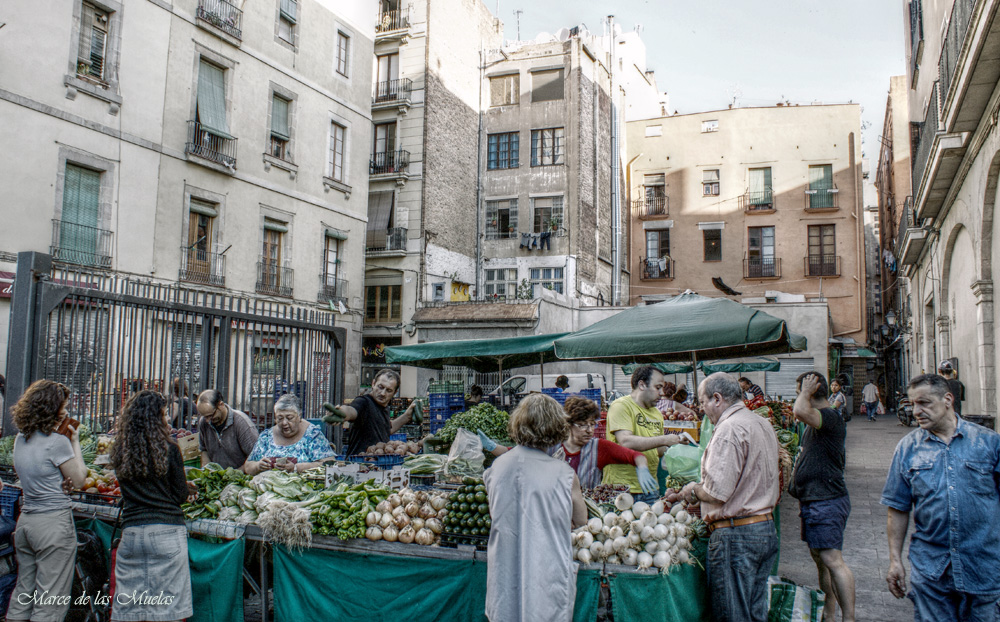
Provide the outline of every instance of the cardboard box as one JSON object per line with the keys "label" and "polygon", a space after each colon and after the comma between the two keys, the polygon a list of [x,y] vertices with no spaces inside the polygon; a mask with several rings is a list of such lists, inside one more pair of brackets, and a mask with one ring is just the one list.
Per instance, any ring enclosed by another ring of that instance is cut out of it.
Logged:
{"label": "cardboard box", "polygon": [[200,458],[199,441],[199,434],[196,433],[188,436],[179,437],[176,439],[184,461]]}
{"label": "cardboard box", "polygon": [[665,427],[665,434],[678,434],[685,432],[693,438],[696,443],[700,441],[700,427],[676,426],[671,424],[686,423],[694,424],[694,422],[671,421],[669,422],[670,426]]}

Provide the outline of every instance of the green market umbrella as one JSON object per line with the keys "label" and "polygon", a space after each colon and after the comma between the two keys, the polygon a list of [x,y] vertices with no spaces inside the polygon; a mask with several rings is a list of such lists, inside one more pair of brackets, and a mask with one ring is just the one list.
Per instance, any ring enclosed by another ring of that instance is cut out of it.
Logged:
{"label": "green market umbrella", "polygon": [[[691,363],[653,363],[652,366],[665,375],[674,374],[684,374],[691,373],[694,368]],[[622,367],[622,372],[627,375],[631,375],[640,364],[629,364]]]}
{"label": "green market umbrella", "polygon": [[509,338],[447,341],[441,341],[403,346],[393,346],[386,348],[386,362],[390,364],[407,365],[441,370],[445,365],[464,366],[482,373],[492,372],[499,369],[541,364],[558,360],[554,354],[553,341],[570,333],[557,334],[533,335]]}
{"label": "green market umbrella", "polygon": [[[736,373],[741,373],[767,371],[780,371],[780,363],[779,359],[763,358],[749,360],[734,360],[730,361],[720,360],[708,362],[698,362],[698,368],[707,374],[719,372]],[[652,363],[653,367],[665,374],[684,374],[691,373],[695,367],[690,363]],[[630,375],[640,364],[630,364],[622,367],[623,374]]]}

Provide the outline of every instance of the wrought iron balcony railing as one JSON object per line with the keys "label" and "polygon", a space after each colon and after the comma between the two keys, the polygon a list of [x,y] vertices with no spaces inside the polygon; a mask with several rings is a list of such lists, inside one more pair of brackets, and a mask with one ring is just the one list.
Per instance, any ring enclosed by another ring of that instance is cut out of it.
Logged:
{"label": "wrought iron balcony railing", "polygon": [[841,260],[840,256],[830,255],[807,255],[804,259],[804,274],[808,277],[839,277],[841,273]]}
{"label": "wrought iron balcony railing", "polygon": [[648,197],[643,199],[633,200],[631,204],[633,216],[640,218],[653,217],[665,217],[669,215],[669,199],[666,195],[662,197]]}
{"label": "wrought iron balcony railing", "polygon": [[282,266],[270,260],[262,259],[257,264],[257,273],[256,292],[262,294],[285,297],[292,297],[294,276],[293,268]]}
{"label": "wrought iron balcony railing", "polygon": [[208,129],[196,121],[189,121],[188,141],[185,152],[225,166],[235,171],[237,150],[237,139],[221,136]]}
{"label": "wrought iron balcony railing", "polygon": [[318,300],[325,303],[330,302],[345,301],[348,297],[348,292],[349,282],[344,279],[337,278],[335,274],[324,273],[319,275],[319,285]]}
{"label": "wrought iron balcony railing", "polygon": [[380,152],[374,153],[370,161],[370,175],[388,175],[406,172],[409,164],[410,152],[403,150],[398,151]]}
{"label": "wrought iron balcony railing", "polygon": [[406,252],[407,229],[402,227],[394,227],[383,231],[369,231],[367,235],[366,254],[393,253]]}
{"label": "wrought iron balcony railing", "polygon": [[111,267],[113,235],[111,231],[57,219],[53,219],[53,237],[50,252],[54,260],[81,265],[107,268]]}
{"label": "wrought iron balcony railing", "polygon": [[805,190],[806,202],[805,209],[835,209],[839,207],[839,191],[835,185],[829,188],[818,188],[814,189],[810,188]]}
{"label": "wrought iron balcony railing", "polygon": [[376,34],[388,33],[392,31],[405,29],[409,27],[408,17],[406,11],[402,10],[392,10],[388,11],[380,11],[376,28]]}
{"label": "wrought iron balcony railing", "polygon": [[940,108],[940,81],[936,81],[933,86],[924,121],[918,124],[917,140],[913,148],[914,155],[912,170],[912,189],[914,197],[919,196],[921,180],[930,158],[935,136],[939,130]]}
{"label": "wrought iron balcony railing", "polygon": [[949,21],[939,60],[940,98],[942,105],[947,98],[952,80],[954,79],[959,57],[963,49],[971,21],[972,14],[976,4],[976,0],[954,0]]}
{"label": "wrought iron balcony railing", "polygon": [[211,24],[220,30],[238,39],[242,38],[242,10],[225,0],[199,0],[196,14],[197,18],[201,19]]}
{"label": "wrought iron balcony railing", "polygon": [[181,265],[179,273],[179,280],[221,287],[225,287],[225,255],[209,252],[205,250],[183,246],[181,250]]}
{"label": "wrought iron balcony railing", "polygon": [[667,258],[641,258],[641,279],[670,279],[674,278],[674,260]]}
{"label": "wrought iron balcony railing", "polygon": [[409,100],[412,89],[412,82],[408,77],[385,81],[376,82],[373,98],[374,103],[391,103]]}
{"label": "wrought iron balcony railing", "polygon": [[740,208],[746,212],[762,211],[774,209],[773,193],[771,188],[769,187],[763,190],[757,191],[746,191],[740,198]]}
{"label": "wrought iron balcony railing", "polygon": [[743,260],[744,268],[744,278],[751,279],[776,278],[780,278],[781,274],[780,265],[780,258],[772,257],[752,257]]}

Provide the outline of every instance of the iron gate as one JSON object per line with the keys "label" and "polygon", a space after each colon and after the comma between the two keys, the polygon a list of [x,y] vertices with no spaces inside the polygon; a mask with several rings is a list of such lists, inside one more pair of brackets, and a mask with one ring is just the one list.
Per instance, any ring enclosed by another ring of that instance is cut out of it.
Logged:
{"label": "iron gate", "polygon": [[[42,377],[66,384],[72,391],[69,412],[96,431],[110,431],[116,414],[132,392],[147,388],[190,400],[191,410],[178,406],[176,427],[192,427],[198,415],[193,409],[194,397],[205,388],[218,388],[229,405],[250,415],[260,429],[273,424],[273,401],[284,392],[299,396],[305,418],[319,418],[323,401],[341,402],[346,329],[335,326],[332,313],[234,295],[214,293],[147,281],[131,276],[52,269],[50,257],[33,253],[20,254],[11,315],[11,350],[8,358],[9,388],[7,404],[11,406],[31,382]],[[4,431],[12,429],[9,411],[4,413]]]}

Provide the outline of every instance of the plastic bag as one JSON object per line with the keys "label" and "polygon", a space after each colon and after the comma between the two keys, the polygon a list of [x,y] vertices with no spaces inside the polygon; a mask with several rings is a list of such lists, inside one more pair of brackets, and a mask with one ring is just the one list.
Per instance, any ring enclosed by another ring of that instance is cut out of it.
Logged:
{"label": "plastic bag", "polygon": [[823,611],[825,603],[825,596],[824,592],[800,586],[786,579],[775,576],[769,576],[768,582],[770,596],[767,622],[819,622],[823,617]]}
{"label": "plastic bag", "polygon": [[700,480],[700,462],[703,451],[700,447],[683,444],[678,444],[669,448],[661,459],[661,466],[673,478],[686,482]]}
{"label": "plastic bag", "polygon": [[877,415],[884,415],[886,411],[884,406],[882,402],[880,401],[879,400],[876,412]]}
{"label": "plastic bag", "polygon": [[443,471],[444,475],[448,477],[482,477],[485,458],[481,440],[478,435],[463,428],[459,428],[453,441]]}

